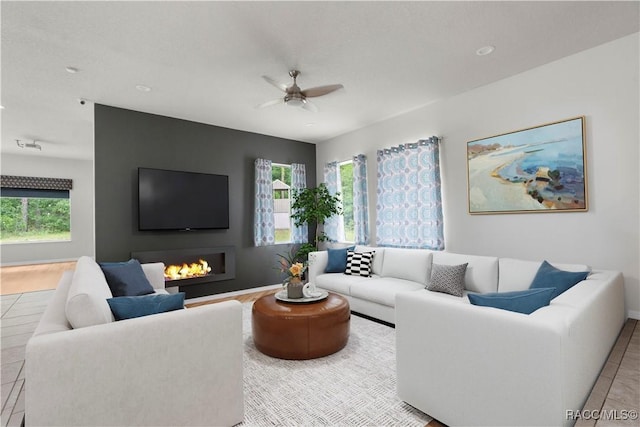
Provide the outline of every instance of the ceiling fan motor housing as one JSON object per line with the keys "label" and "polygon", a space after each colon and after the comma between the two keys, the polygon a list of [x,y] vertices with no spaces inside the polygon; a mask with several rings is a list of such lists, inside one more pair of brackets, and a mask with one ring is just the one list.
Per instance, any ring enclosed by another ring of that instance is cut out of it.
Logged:
{"label": "ceiling fan motor housing", "polygon": [[301,107],[304,109],[315,112],[317,111],[317,107],[311,102],[306,99],[309,97],[316,97],[326,95],[339,89],[343,88],[343,84],[338,84],[328,85],[301,90],[297,83],[296,79],[300,73],[298,70],[290,70],[289,73],[293,80],[292,86],[287,86],[272,79],[267,76],[262,76],[264,80],[286,93],[284,98],[267,102],[259,105],[258,108],[261,108],[282,103],[292,107]]}

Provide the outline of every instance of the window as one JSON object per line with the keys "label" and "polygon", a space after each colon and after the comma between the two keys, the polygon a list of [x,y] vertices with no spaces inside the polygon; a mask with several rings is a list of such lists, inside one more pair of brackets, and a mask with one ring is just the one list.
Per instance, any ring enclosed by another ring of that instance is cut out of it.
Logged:
{"label": "window", "polygon": [[291,220],[290,216],[291,210],[291,173],[292,169],[290,165],[278,164],[272,164],[272,178],[275,225],[275,243],[288,243],[292,241],[291,228]]}
{"label": "window", "polygon": [[266,246],[285,243],[308,243],[308,228],[306,224],[299,226],[292,224],[291,215],[292,215],[291,198],[296,192],[306,188],[306,168],[304,164],[293,163],[289,165],[283,164],[276,164],[269,160],[257,158],[255,162],[255,203],[253,227],[254,231],[254,246]]}
{"label": "window", "polygon": [[325,233],[331,241],[349,242],[359,244],[368,244],[369,240],[368,223],[368,209],[366,173],[366,156],[359,154],[348,160],[340,162],[335,161],[324,164],[324,182],[331,194],[339,194],[343,214],[339,216],[332,216],[325,221],[324,228]]}
{"label": "window", "polygon": [[439,138],[435,136],[414,143],[404,144],[377,151],[377,179],[376,232],[376,242],[378,246],[384,246],[444,250],[443,222],[439,157]]}
{"label": "window", "polygon": [[71,240],[70,225],[70,209],[69,190],[43,190],[8,188],[2,188],[0,200],[0,210],[1,214],[0,227],[0,243],[14,243],[48,241],[67,241]]}
{"label": "window", "polygon": [[342,218],[343,224],[343,235],[337,237],[346,242],[355,242],[354,212],[353,193],[353,161],[349,160],[339,164],[339,176],[340,180],[339,185],[339,189],[343,212]]}
{"label": "window", "polygon": [[70,241],[70,204],[69,197],[72,184],[72,179],[0,175],[0,243],[10,243],[40,241]]}

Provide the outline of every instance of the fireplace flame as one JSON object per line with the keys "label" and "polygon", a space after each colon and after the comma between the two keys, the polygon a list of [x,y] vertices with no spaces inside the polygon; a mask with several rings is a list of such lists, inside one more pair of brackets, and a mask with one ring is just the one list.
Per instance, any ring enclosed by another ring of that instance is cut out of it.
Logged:
{"label": "fireplace flame", "polygon": [[209,266],[207,261],[200,259],[198,263],[194,263],[188,264],[184,263],[181,265],[169,265],[165,267],[164,274],[165,278],[173,280],[184,279],[194,277],[205,276],[211,272],[211,267]]}

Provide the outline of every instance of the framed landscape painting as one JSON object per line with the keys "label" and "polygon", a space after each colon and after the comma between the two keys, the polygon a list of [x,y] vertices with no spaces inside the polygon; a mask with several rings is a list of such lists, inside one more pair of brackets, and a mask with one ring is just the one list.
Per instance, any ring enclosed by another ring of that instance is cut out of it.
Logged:
{"label": "framed landscape painting", "polygon": [[588,211],[585,136],[585,117],[574,118],[472,141],[467,143],[468,202],[469,214],[484,214]]}

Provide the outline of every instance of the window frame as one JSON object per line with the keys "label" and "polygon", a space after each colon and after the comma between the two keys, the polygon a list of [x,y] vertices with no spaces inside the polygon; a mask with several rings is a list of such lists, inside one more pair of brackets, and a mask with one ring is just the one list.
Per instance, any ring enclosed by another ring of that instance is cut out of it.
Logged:
{"label": "window frame", "polygon": [[[342,166],[347,164],[351,164],[352,170],[352,180],[353,178],[353,166],[354,162],[352,158],[347,160],[337,162],[337,183],[340,191],[340,201],[343,213],[339,217],[339,224],[338,229],[342,231],[342,236],[343,240],[340,240],[340,243],[355,243],[355,224],[353,227],[353,240],[347,240],[347,234],[345,217],[344,213],[345,211],[344,194],[342,182]],[[351,219],[352,223],[356,220],[352,215]],[[353,201],[352,199],[351,208],[353,213]],[[353,192],[353,187],[351,191]]]}
{"label": "window frame", "polygon": [[[274,228],[275,230],[274,241],[274,245],[281,245],[292,244],[292,232],[293,232],[291,224],[291,183],[283,182],[289,186],[289,221],[290,225],[289,232],[289,241],[279,241],[277,238],[277,232],[278,228]],[[272,170],[281,167],[289,168],[290,174],[289,176],[291,180],[292,164],[272,162]],[[273,179],[272,181],[272,195],[274,203],[274,222],[276,213],[277,214],[275,206],[276,200],[283,200],[281,199],[275,199],[275,189],[273,189]]]}
{"label": "window frame", "polygon": [[69,225],[69,235],[68,239],[57,239],[53,238],[49,239],[21,240],[8,240],[0,239],[0,246],[8,245],[23,244],[59,243],[67,243],[72,241],[72,229],[71,206],[71,190],[40,189],[28,188],[20,188],[2,187],[0,190],[0,199],[5,198],[13,198],[20,199],[24,198],[31,199],[64,199],[68,200],[69,206],[69,213],[68,217]]}

